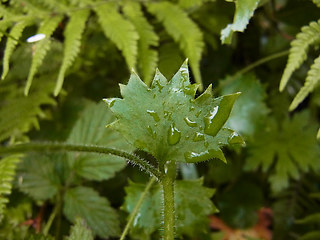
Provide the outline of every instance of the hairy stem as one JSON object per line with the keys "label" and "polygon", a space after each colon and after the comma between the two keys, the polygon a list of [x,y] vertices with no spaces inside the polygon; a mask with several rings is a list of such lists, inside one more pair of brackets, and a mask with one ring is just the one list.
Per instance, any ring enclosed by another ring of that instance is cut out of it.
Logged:
{"label": "hairy stem", "polygon": [[153,178],[151,178],[147,185],[145,189],[138,200],[138,201],[135,206],[126,225],[124,230],[122,233],[120,240],[124,240],[130,228],[132,223],[142,204],[144,199],[152,186],[156,179],[154,176]]}
{"label": "hairy stem", "polygon": [[164,175],[162,181],[163,193],[164,207],[163,211],[164,223],[164,240],[174,240],[175,226],[175,210],[174,191],[174,187],[176,171],[176,167],[175,162],[169,162],[171,163],[165,165],[163,171],[164,169]]}
{"label": "hairy stem", "polygon": [[46,151],[53,152],[62,151],[66,151],[83,152],[92,153],[109,154],[121,157],[127,159],[128,162],[134,165],[137,165],[143,170],[157,178],[159,181],[161,178],[161,173],[154,167],[150,164],[144,160],[133,154],[119,150],[114,149],[101,146],[87,145],[77,145],[65,143],[55,143],[46,142],[42,143],[30,143],[14,145],[7,147],[0,147],[0,155],[5,154],[17,153],[34,152],[42,152]]}

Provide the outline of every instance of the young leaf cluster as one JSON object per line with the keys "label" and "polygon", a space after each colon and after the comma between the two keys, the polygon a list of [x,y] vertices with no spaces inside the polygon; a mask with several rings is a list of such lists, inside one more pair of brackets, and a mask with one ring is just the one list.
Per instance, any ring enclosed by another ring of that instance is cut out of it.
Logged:
{"label": "young leaf cluster", "polygon": [[211,84],[202,95],[195,99],[195,94],[199,84],[190,84],[188,67],[186,61],[169,82],[158,70],[149,89],[134,71],[127,85],[120,85],[121,94],[124,99],[114,98],[105,99],[113,113],[114,113],[118,120],[108,125],[119,132],[131,143],[136,147],[152,154],[162,166],[166,161],[194,163],[204,161],[213,158],[217,158],[223,161],[227,161],[221,149],[224,145],[244,143],[242,139],[237,133],[230,129],[223,127],[228,118],[234,103],[239,93],[227,95],[217,98],[213,98],[212,93]]}

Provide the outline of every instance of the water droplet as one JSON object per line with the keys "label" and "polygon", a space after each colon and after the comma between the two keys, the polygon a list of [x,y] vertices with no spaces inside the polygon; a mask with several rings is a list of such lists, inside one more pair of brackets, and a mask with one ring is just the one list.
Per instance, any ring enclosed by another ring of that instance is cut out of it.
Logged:
{"label": "water droplet", "polygon": [[196,113],[196,117],[200,117],[198,116],[203,112],[200,110]]}
{"label": "water droplet", "polygon": [[185,160],[189,163],[193,163],[198,162],[205,161],[212,158],[218,158],[224,161],[225,161],[225,158],[221,150],[220,149],[216,150],[214,149],[211,149],[198,153],[190,151],[189,151],[184,154]]}
{"label": "water droplet", "polygon": [[235,132],[233,132],[228,138],[228,143],[231,144],[239,144],[243,143],[243,140],[239,134]]}
{"label": "water droplet", "polygon": [[169,120],[171,120],[172,114],[172,112],[164,111],[164,117],[168,119]]}
{"label": "water droplet", "polygon": [[112,108],[116,100],[116,98],[106,98],[108,99],[103,99],[108,105],[111,109]]}
{"label": "water droplet", "polygon": [[155,111],[151,110],[147,110],[147,113],[151,116],[153,117],[154,121],[159,122],[160,120],[159,116],[158,115]]}
{"label": "water droplet", "polygon": [[181,132],[173,125],[175,124],[171,124],[171,125],[168,131],[168,142],[170,145],[174,145],[178,143],[179,142],[181,137]]}
{"label": "water droplet", "polygon": [[[192,84],[194,85],[189,85],[184,87],[183,91],[186,95],[190,95],[190,96],[194,97],[195,94],[197,89],[198,89],[199,85],[200,84]],[[193,103],[194,100],[195,99],[191,99]]]}
{"label": "water droplet", "polygon": [[194,141],[196,142],[205,140],[204,134],[197,132],[194,137],[193,140]]}
{"label": "water droplet", "polygon": [[151,135],[154,140],[156,137],[156,132],[150,127],[152,126],[147,126],[147,129],[148,131]]}
{"label": "water droplet", "polygon": [[134,227],[137,226],[139,220],[141,216],[141,214],[139,211],[134,219],[133,224]]}
{"label": "water droplet", "polygon": [[191,120],[187,117],[185,117],[184,120],[188,126],[192,127],[196,127],[197,125],[197,123]]}
{"label": "water droplet", "polygon": [[192,106],[189,108],[189,111],[193,111],[195,108],[196,107]]}
{"label": "water droplet", "polygon": [[160,92],[161,92],[164,86],[160,84],[160,82],[159,81],[161,80],[156,80],[158,81],[155,81],[155,86],[158,87],[159,91]]}
{"label": "water droplet", "polygon": [[211,111],[205,118],[204,116],[205,129],[205,133],[209,135],[214,136],[217,134],[221,127],[220,124],[214,124],[214,120],[216,115],[217,115],[219,108],[219,106],[215,106],[217,107],[214,107],[213,111]]}

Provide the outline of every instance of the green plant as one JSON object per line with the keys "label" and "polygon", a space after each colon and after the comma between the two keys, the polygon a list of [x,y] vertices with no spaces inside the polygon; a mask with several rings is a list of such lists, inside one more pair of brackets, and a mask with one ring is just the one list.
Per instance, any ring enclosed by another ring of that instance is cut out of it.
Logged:
{"label": "green plant", "polygon": [[[189,224],[197,224],[197,217],[201,218],[211,212],[214,208],[204,210],[202,203],[191,203],[189,197],[190,193],[198,190],[201,195],[212,196],[213,191],[201,190],[201,185],[190,183],[179,182],[175,184],[177,163],[181,162],[192,163],[200,162],[215,158],[226,161],[221,147],[231,144],[242,144],[243,140],[237,133],[230,129],[223,127],[228,118],[235,100],[239,94],[232,94],[213,99],[211,86],[201,95],[194,99],[198,84],[190,85],[188,67],[186,61],[169,82],[158,70],[150,88],[133,72],[127,85],[121,85],[121,93],[124,99],[110,98],[105,100],[118,119],[109,126],[121,133],[132,145],[153,155],[157,162],[157,168],[149,163],[130,154],[102,147],[74,145],[81,143],[101,144],[114,136],[106,132],[101,132],[100,124],[106,120],[100,106],[88,109],[84,114],[84,118],[78,121],[67,140],[68,145],[58,144],[31,144],[19,145],[1,149],[0,153],[41,150],[67,150],[90,152],[101,152],[97,149],[105,150],[105,153],[127,158],[157,178],[162,187],[163,197],[157,189],[153,200],[159,207],[155,214],[160,214],[162,207],[158,205],[163,201],[164,240],[174,239],[175,233],[175,195],[180,204],[178,214],[190,211],[204,212],[188,222],[179,223],[182,229],[186,228]],[[100,180],[111,177],[109,171],[116,171],[124,166],[117,160],[112,162],[113,170],[109,167],[111,159],[106,162],[100,157],[85,155],[79,155],[71,160],[68,154],[53,158],[26,159],[21,167],[24,179],[21,190],[40,200],[50,199],[57,195],[56,210],[52,212],[54,218],[62,204],[63,198],[63,212],[72,222],[77,215],[85,219],[94,231],[102,237],[106,237],[117,234],[116,219],[111,217],[114,213],[107,207],[108,203],[96,193],[88,188],[82,187],[68,188],[76,182],[74,174],[92,180]],[[57,177],[53,172],[56,164],[62,165],[64,176]],[[89,167],[97,164],[101,165],[99,169]],[[85,203],[94,206],[86,210]],[[178,228],[177,233],[189,231]],[[49,182],[45,181],[48,175],[52,177]],[[43,188],[42,192],[33,190]],[[43,168],[33,171],[43,165]],[[139,109],[134,108],[138,103]],[[95,116],[94,121],[90,116]],[[106,229],[105,225],[111,227]],[[102,167],[106,164],[107,168]],[[63,166],[67,162],[67,166]]]}
{"label": "green plant", "polygon": [[[168,226],[167,237],[172,237],[172,228],[177,239],[229,240],[233,237],[266,240],[297,240],[317,236],[319,200],[312,195],[319,192],[319,143],[315,136],[318,127],[320,103],[317,74],[319,2],[307,0],[246,0],[240,1],[210,0],[70,0],[2,0],[0,7],[0,59],[2,80],[0,84],[0,178],[2,185],[0,191],[0,238],[11,240],[18,239],[79,239],[161,239],[164,235],[164,223]],[[289,107],[292,100],[302,96],[304,100],[294,109]],[[163,189],[166,189],[166,212],[163,208]],[[190,69],[185,64],[177,71],[186,57],[190,60]],[[282,93],[278,90],[281,76],[291,81],[281,82]],[[238,145],[242,140],[236,133],[241,134],[247,145]],[[206,161],[210,158],[219,158],[224,161]],[[45,37],[37,42],[32,42],[36,37]],[[172,181],[174,186],[174,203],[172,199]],[[217,111],[212,124],[209,119]],[[168,207],[175,210],[174,218]],[[126,167],[126,162],[137,167]],[[110,112],[102,99],[109,104]]]}

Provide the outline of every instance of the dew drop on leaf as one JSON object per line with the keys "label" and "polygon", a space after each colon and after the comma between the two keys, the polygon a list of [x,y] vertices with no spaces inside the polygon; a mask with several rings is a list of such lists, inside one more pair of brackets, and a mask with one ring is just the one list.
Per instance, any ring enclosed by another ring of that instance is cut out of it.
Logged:
{"label": "dew drop on leaf", "polygon": [[203,141],[205,139],[204,134],[197,132],[194,137],[193,140],[194,142]]}
{"label": "dew drop on leaf", "polygon": [[164,111],[164,117],[168,119],[169,120],[171,120],[172,112]]}
{"label": "dew drop on leaf", "polygon": [[184,120],[188,126],[192,127],[196,127],[197,125],[197,123],[191,120],[187,117],[185,117]]}
{"label": "dew drop on leaf", "polygon": [[243,143],[243,139],[235,132],[233,132],[228,138],[228,143],[231,144],[236,144]]}
{"label": "dew drop on leaf", "polygon": [[171,124],[168,132],[168,141],[169,145],[173,145],[177,144],[180,140],[181,136],[181,132],[173,125],[175,124]]}
{"label": "dew drop on leaf", "polygon": [[111,109],[112,108],[115,102],[116,98],[105,98],[107,99],[103,99],[108,105]]}
{"label": "dew drop on leaf", "polygon": [[151,110],[147,110],[147,113],[151,116],[153,117],[154,121],[159,122],[160,120],[159,116],[155,111]]}
{"label": "dew drop on leaf", "polygon": [[151,128],[152,127],[148,125],[147,128],[148,131],[151,135],[154,140],[156,137],[156,132]]}
{"label": "dew drop on leaf", "polygon": [[212,158],[216,158],[225,159],[222,152],[218,150],[210,149],[199,153],[198,153],[191,151],[186,152],[184,155],[187,162],[192,163],[204,161]]}
{"label": "dew drop on leaf", "polygon": [[196,117],[200,117],[198,116],[203,112],[200,110],[196,113]]}
{"label": "dew drop on leaf", "polygon": [[209,135],[214,136],[217,134],[221,127],[219,124],[214,124],[214,120],[216,115],[217,115],[219,108],[217,105],[205,118],[204,116],[205,129],[205,133]]}

